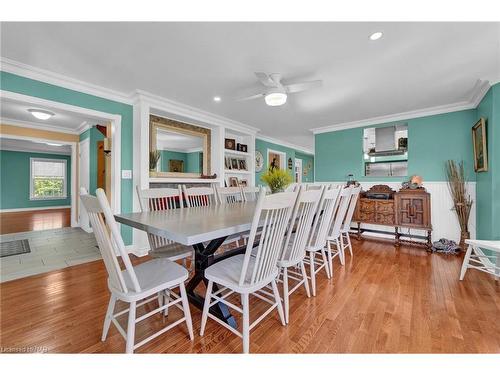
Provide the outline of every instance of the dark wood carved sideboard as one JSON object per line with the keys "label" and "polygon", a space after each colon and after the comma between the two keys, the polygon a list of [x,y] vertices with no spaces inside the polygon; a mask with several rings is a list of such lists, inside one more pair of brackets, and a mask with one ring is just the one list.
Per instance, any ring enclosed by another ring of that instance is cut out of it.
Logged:
{"label": "dark wood carved sideboard", "polygon": [[[432,232],[430,195],[424,188],[412,189],[402,189],[397,192],[393,190],[387,185],[375,185],[367,191],[361,193],[355,211],[353,221],[357,223],[357,234],[360,239],[363,232],[381,233],[394,235],[395,241],[395,245],[398,246],[402,243],[419,244],[425,245],[429,250],[432,246],[431,237]],[[394,232],[362,228],[360,224],[370,224],[388,226],[394,227]],[[399,230],[402,228],[417,229],[428,231],[426,236],[403,233]],[[425,240],[425,242],[417,241],[413,239]]]}

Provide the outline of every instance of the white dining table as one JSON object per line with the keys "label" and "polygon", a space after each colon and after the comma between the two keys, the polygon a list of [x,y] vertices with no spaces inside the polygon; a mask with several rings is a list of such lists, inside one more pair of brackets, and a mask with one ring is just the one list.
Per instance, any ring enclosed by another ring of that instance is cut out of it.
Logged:
{"label": "white dining table", "polygon": [[[204,302],[204,297],[195,292],[195,288],[202,282],[207,283],[204,274],[205,269],[211,265],[228,257],[245,251],[245,247],[230,250],[220,254],[214,254],[228,237],[240,234],[250,230],[256,206],[255,202],[239,202],[235,203],[200,207],[182,208],[160,211],[115,214],[116,222],[163,237],[187,246],[192,246],[195,254],[194,265],[194,275],[187,284],[186,288],[190,302],[202,310]],[[211,312],[236,328],[236,322],[230,313],[226,305],[220,303],[213,306]]]}

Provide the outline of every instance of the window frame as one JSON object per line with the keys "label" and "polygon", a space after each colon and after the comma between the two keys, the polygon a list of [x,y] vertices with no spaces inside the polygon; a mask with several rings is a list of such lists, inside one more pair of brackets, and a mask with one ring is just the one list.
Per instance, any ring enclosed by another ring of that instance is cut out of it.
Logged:
{"label": "window frame", "polygon": [[[30,157],[30,177],[29,175],[30,183],[30,201],[55,200],[62,200],[68,198],[67,191],[67,160],[65,159],[43,158],[41,157]],[[63,163],[64,178],[63,179],[63,195],[56,197],[34,197],[34,188],[33,167],[33,163],[38,161],[41,162],[54,162]]]}

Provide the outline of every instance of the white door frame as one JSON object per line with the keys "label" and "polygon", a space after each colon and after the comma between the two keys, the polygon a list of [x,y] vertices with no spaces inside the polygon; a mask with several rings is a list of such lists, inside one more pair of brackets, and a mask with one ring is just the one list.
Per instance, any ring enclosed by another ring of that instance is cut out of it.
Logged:
{"label": "white door frame", "polygon": [[[79,187],[84,187],[88,191],[90,187],[88,187],[90,176],[88,175],[89,171],[90,161],[90,157],[89,153],[90,149],[90,138],[87,138],[79,142],[79,165],[78,170],[79,180]],[[78,206],[78,218],[79,226],[85,231],[89,233],[92,232],[88,215],[86,212],[84,207],[80,204]],[[87,173],[86,182],[87,182],[87,186],[83,186],[82,175],[82,164],[85,163],[88,165],[85,169]],[[81,156],[82,148],[84,146],[88,148],[87,156],[84,161]]]}
{"label": "white door frame", "polygon": [[[111,193],[112,197],[111,204],[111,208],[113,213],[117,214],[121,212],[121,115],[112,114],[54,101],[26,95],[4,90],[0,90],[0,96],[8,99],[21,101],[36,106],[45,106],[66,111],[72,112],[76,114],[93,117],[97,117],[111,124],[111,140],[112,148],[111,155],[112,159],[111,178]],[[76,188],[76,159],[77,155],[76,148],[77,142],[66,142],[55,140],[55,142],[72,145],[72,186]],[[78,226],[78,220],[76,216],[77,195],[79,194],[79,188],[72,192],[71,198],[72,214],[71,220],[72,226]],[[38,138],[26,137],[20,137],[17,139],[24,139],[39,140]],[[39,130],[58,131],[53,129],[44,129],[41,123]],[[3,136],[14,137],[9,135],[1,135]],[[23,127],[17,124],[15,126]]]}

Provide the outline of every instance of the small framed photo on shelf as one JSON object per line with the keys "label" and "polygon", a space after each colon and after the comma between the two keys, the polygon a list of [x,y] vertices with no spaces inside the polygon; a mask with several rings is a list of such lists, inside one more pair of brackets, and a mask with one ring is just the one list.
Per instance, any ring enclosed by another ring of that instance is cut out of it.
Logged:
{"label": "small framed photo on shelf", "polygon": [[240,170],[242,170],[246,171],[247,169],[246,160],[242,159],[241,159],[239,160],[238,161],[238,165]]}
{"label": "small framed photo on shelf", "polygon": [[237,187],[239,186],[239,182],[237,177],[229,177],[229,187]]}
{"label": "small framed photo on shelf", "polygon": [[230,170],[232,169],[231,164],[231,159],[229,157],[225,157],[225,169]]}
{"label": "small framed photo on shelf", "polygon": [[231,169],[238,170],[239,168],[239,166],[238,159],[232,158],[231,161]]}
{"label": "small framed photo on shelf", "polygon": [[225,149],[234,150],[236,150],[236,144],[235,139],[225,138]]}
{"label": "small framed photo on shelf", "polygon": [[248,148],[247,145],[238,143],[237,146],[237,151],[244,152],[248,152]]}
{"label": "small framed photo on shelf", "polygon": [[246,179],[242,179],[239,184],[241,187],[247,187],[248,185],[248,183]]}

